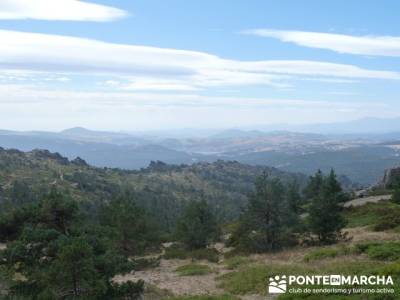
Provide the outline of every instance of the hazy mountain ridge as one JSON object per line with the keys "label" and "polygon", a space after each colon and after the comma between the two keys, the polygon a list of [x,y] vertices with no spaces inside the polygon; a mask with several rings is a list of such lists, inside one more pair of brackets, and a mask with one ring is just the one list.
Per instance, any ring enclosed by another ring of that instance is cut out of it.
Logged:
{"label": "hazy mountain ridge", "polygon": [[[400,149],[397,142],[400,133],[392,132],[387,133],[333,134],[327,135],[312,133],[281,131],[272,131],[232,129],[215,132],[210,131],[208,136],[200,136],[193,132],[193,137],[187,137],[189,129],[183,129],[186,137],[180,137],[175,131],[170,137],[166,131],[161,136],[154,133],[133,133],[97,131],[76,127],[59,132],[44,132],[40,131],[20,132],[6,130],[0,131],[0,146],[6,148],[14,148],[29,152],[34,149],[47,149],[53,152],[58,152],[70,159],[80,156],[90,164],[100,167],[112,167],[126,169],[138,169],[146,167],[151,161],[159,160],[169,164],[190,164],[202,161],[211,162],[221,159],[226,160],[235,160],[248,164],[273,166],[283,170],[311,174],[319,168],[326,172],[332,167],[340,174],[348,176],[352,181],[367,185],[375,183],[385,169],[399,163],[399,157]],[[359,120],[357,124],[363,124],[364,120]]]}

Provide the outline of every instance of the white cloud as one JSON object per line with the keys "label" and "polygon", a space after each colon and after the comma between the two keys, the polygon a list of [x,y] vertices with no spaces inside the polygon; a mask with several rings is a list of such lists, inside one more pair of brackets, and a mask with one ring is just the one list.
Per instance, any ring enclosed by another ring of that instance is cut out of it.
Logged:
{"label": "white cloud", "polygon": [[262,85],[268,85],[280,87],[287,87],[285,80],[296,78],[377,79],[385,79],[400,80],[400,73],[391,71],[370,70],[352,65],[315,61],[281,60],[249,61],[230,60],[202,52],[132,45],[108,43],[100,41],[73,37],[0,30],[0,68],[7,69],[34,72],[63,73],[107,75],[123,78],[122,83],[114,86],[120,88],[142,90],[196,90],[211,87],[224,87]]}
{"label": "white cloud", "polygon": [[112,21],[124,17],[128,14],[121,9],[92,3],[76,0],[0,0],[0,19],[32,19],[39,20],[62,21],[86,21],[103,22]]}
{"label": "white cloud", "polygon": [[275,38],[285,42],[290,42],[302,46],[314,48],[327,49],[341,53],[377,56],[383,56],[400,57],[400,37],[390,36],[356,36],[339,34],[315,32],[278,30],[266,29],[243,30],[243,33],[264,37]]}

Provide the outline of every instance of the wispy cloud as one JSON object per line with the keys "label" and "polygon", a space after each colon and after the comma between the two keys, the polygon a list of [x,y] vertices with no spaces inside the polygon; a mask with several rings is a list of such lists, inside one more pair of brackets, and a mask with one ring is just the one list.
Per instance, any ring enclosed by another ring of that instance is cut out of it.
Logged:
{"label": "wispy cloud", "polygon": [[120,9],[112,7],[76,0],[0,0],[0,19],[30,19],[39,20],[62,21],[83,21],[104,22],[111,21],[125,17],[127,13]]}
{"label": "wispy cloud", "polygon": [[213,87],[224,87],[262,85],[282,87],[288,86],[287,81],[295,78],[346,79],[381,79],[400,80],[400,73],[392,71],[371,70],[352,65],[317,61],[297,60],[275,60],[249,61],[229,60],[210,54],[202,52],[110,43],[88,39],[64,36],[0,30],[0,67],[4,69],[54,73],[63,73],[110,75],[110,81],[121,76],[123,84],[113,86],[119,88],[143,90],[195,90]]}
{"label": "wispy cloud", "polygon": [[342,53],[377,56],[383,56],[400,57],[400,37],[392,36],[357,36],[340,34],[316,32],[298,31],[263,29],[254,29],[252,30],[246,30],[241,33],[263,37],[279,39],[284,42],[290,42],[302,46],[314,48],[327,49],[337,52]]}
{"label": "wispy cloud", "polygon": [[370,116],[372,111],[376,116],[390,116],[399,112],[381,103],[372,103],[341,101],[320,101],[298,98],[234,97],[203,96],[190,93],[145,93],[124,91],[106,92],[99,92],[77,91],[49,89],[26,85],[0,85],[0,116],[0,128],[27,129],[48,129],[50,123],[52,130],[59,130],[75,125],[85,126],[90,128],[118,130],[122,128],[126,130],[141,129],[157,129],[190,127],[197,128],[221,128],[271,123],[302,123],[307,122],[311,119],[315,122],[324,122],[353,119]]}

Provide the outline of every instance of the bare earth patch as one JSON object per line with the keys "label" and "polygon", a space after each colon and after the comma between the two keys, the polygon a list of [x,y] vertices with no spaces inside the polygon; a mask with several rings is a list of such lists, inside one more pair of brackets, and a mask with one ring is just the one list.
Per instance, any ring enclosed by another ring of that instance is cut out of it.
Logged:
{"label": "bare earth patch", "polygon": [[371,197],[358,198],[347,202],[342,206],[347,207],[348,207],[355,206],[353,207],[364,205],[368,203],[376,203],[380,201],[386,201],[391,199],[391,195],[380,195],[378,196],[369,196]]}
{"label": "bare earth patch", "polygon": [[352,240],[351,238],[352,243],[356,243],[366,241],[399,241],[400,239],[400,234],[395,232],[381,231],[377,232],[369,230],[368,227],[356,227],[354,228],[348,228],[344,230],[348,232],[348,236],[352,238]]}
{"label": "bare earth patch", "polygon": [[206,264],[211,268],[216,270],[216,272],[204,275],[194,276],[180,276],[174,271],[179,267],[191,263],[191,260],[166,260],[162,259],[159,266],[155,268],[136,272],[132,274],[118,275],[114,277],[114,281],[119,283],[129,281],[129,280],[136,281],[140,279],[152,285],[154,285],[161,289],[165,289],[178,296],[185,295],[217,294],[221,294],[225,292],[217,286],[216,277],[228,271],[222,269],[221,266],[207,262],[202,262],[202,264]]}

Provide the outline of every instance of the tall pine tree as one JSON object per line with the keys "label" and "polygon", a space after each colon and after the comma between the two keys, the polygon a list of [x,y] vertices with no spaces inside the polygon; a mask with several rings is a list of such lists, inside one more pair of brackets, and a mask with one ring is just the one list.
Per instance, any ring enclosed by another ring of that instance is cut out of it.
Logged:
{"label": "tall pine tree", "polygon": [[215,217],[207,203],[203,200],[201,201],[191,201],[186,208],[178,221],[177,230],[177,234],[181,241],[191,250],[195,249],[204,248],[212,241],[216,239],[218,234],[218,229]]}
{"label": "tall pine tree", "polygon": [[306,189],[311,202],[309,208],[308,223],[310,231],[317,236],[319,242],[326,244],[334,242],[341,236],[341,230],[345,225],[345,220],[341,214],[342,206],[339,204],[343,201],[344,195],[340,184],[337,180],[335,172],[332,169],[330,173],[327,177],[323,177],[320,171],[313,177],[312,177],[308,186]]}
{"label": "tall pine tree", "polygon": [[[265,174],[256,180],[255,187],[256,191],[250,198],[246,209],[242,215],[239,222],[239,226],[233,234],[230,241],[233,246],[246,251],[253,251],[257,252],[274,251],[278,250],[294,242],[293,234],[298,224],[298,218],[293,209],[293,203],[289,203],[288,198],[288,194],[279,179],[274,178],[270,178]],[[290,195],[297,199],[297,195]]]}

